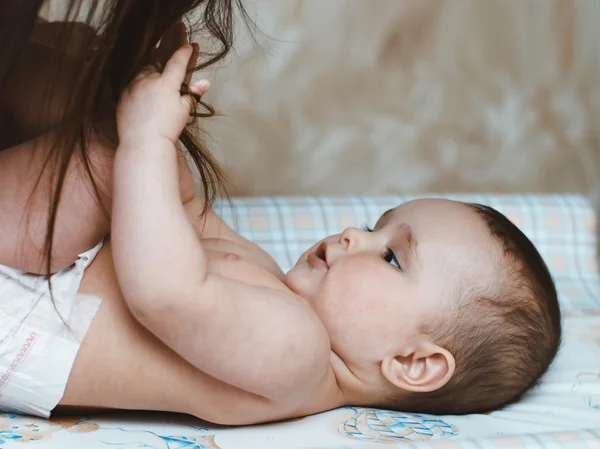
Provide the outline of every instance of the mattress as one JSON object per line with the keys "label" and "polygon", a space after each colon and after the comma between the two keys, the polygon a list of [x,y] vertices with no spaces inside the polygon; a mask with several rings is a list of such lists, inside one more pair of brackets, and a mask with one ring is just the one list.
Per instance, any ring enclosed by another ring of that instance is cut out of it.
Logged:
{"label": "mattress", "polygon": [[[447,448],[600,448],[600,291],[596,253],[596,222],[593,210],[585,198],[574,195],[478,195],[453,196],[435,195],[441,197],[488,204],[502,211],[526,233],[539,249],[549,266],[556,282],[564,318],[565,338],[557,359],[540,385],[518,403],[492,413],[463,416],[431,416],[365,408],[349,407],[291,421],[266,425],[234,428],[215,426],[187,416],[155,413],[117,413],[105,415],[56,418],[49,420],[13,415],[0,415],[0,448],[31,446],[37,448],[78,448],[251,449],[426,447]],[[329,198],[325,197],[281,198],[273,197],[238,199],[216,205],[216,210],[243,235],[256,242],[272,254],[284,269],[289,269],[303,250],[321,238],[349,226],[373,225],[382,212],[414,197],[403,196]]]}

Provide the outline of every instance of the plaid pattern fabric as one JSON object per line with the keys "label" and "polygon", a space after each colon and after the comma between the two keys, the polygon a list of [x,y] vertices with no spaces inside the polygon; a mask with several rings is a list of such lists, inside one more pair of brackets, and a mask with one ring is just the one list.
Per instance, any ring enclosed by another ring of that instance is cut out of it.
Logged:
{"label": "plaid pattern fabric", "polygon": [[[479,195],[431,195],[427,197],[445,198],[488,205],[503,213],[524,231],[536,246],[551,270],[558,289],[563,310],[567,314],[577,314],[600,313],[600,295],[596,256],[596,222],[593,209],[585,198],[575,195]],[[372,227],[383,212],[418,196],[387,196],[383,197],[263,197],[232,200],[231,206],[227,203],[216,204],[216,211],[222,215],[223,219],[245,237],[258,244],[271,254],[285,271],[289,270],[302,253],[320,239],[340,232],[347,227],[368,225]]]}
{"label": "plaid pattern fabric", "polygon": [[459,441],[437,441],[418,443],[406,443],[387,445],[387,447],[393,447],[407,449],[505,449],[513,448],[526,449],[596,449],[600,448],[600,428],[595,430],[585,430],[577,432],[562,432],[509,436],[501,436],[489,438],[469,439],[463,439]]}

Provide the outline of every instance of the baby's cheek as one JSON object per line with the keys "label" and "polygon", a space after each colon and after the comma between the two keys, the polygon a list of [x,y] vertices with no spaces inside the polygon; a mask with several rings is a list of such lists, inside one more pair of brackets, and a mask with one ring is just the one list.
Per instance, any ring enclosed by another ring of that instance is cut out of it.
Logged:
{"label": "baby's cheek", "polygon": [[330,277],[329,281],[335,281],[326,283],[321,300],[322,306],[329,320],[334,321],[339,326],[345,326],[360,327],[370,320],[374,305],[371,296],[373,292],[368,283],[364,282],[364,277],[358,275],[352,276],[342,272],[334,273],[335,267],[329,272]]}

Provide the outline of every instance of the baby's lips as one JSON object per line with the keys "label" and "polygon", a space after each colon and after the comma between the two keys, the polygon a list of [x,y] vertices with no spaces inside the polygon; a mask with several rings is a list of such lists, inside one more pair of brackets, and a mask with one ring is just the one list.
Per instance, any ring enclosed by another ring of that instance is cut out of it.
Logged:
{"label": "baby's lips", "polygon": [[326,258],[326,244],[327,243],[323,242],[313,251],[308,255],[308,263],[312,266],[316,268],[323,268],[328,269],[329,267]]}

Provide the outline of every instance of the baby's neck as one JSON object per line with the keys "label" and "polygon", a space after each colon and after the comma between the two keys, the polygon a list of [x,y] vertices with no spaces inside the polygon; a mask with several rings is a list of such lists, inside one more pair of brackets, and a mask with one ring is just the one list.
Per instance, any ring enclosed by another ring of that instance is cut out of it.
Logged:
{"label": "baby's neck", "polygon": [[378,384],[374,381],[372,374],[368,373],[363,369],[357,369],[348,364],[337,354],[332,349],[330,357],[330,363],[340,394],[340,401],[343,402],[340,406],[344,405],[365,406],[374,406],[374,399],[381,396],[381,389]]}

